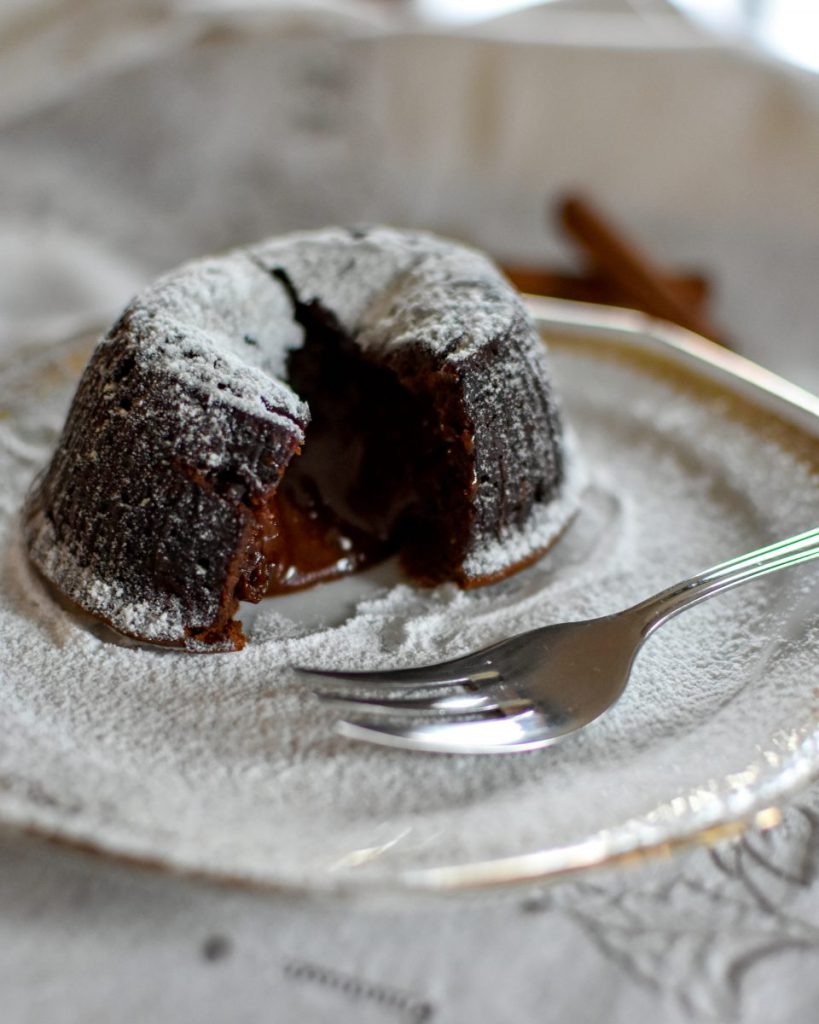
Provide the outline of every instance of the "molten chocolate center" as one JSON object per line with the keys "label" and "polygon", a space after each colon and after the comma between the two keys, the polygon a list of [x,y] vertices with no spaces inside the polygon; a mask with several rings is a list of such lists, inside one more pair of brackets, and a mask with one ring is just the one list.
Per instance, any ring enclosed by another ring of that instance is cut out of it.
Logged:
{"label": "molten chocolate center", "polygon": [[[469,526],[468,501],[473,485],[471,446],[462,407],[447,397],[453,383],[429,367],[419,371],[420,356],[416,356],[414,381],[396,369],[370,362],[358,347],[317,304],[297,304],[297,318],[305,327],[305,344],[288,355],[287,372],[289,383],[310,406],[311,418],[301,453],[293,457],[276,491],[253,511],[254,519],[248,533],[245,556],[235,597],[256,602],[265,596],[301,589],[370,566],[398,550],[419,577],[434,576],[459,560]],[[431,531],[429,517],[434,516],[437,526]],[[436,391],[439,408],[433,403],[432,392]]]}
{"label": "molten chocolate center", "polygon": [[247,559],[236,594],[240,600],[259,601],[262,597],[291,592],[365,568],[384,557],[383,545],[378,545],[372,537],[344,523],[320,500],[300,504],[287,487],[281,486],[265,506],[257,511],[247,547]]}

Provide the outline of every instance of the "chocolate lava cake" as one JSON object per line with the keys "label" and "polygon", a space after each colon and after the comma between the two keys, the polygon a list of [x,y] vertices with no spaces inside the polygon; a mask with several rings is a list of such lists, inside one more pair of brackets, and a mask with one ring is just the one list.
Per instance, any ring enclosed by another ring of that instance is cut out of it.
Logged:
{"label": "chocolate lava cake", "polygon": [[185,265],[140,293],[101,341],[85,369],[52,461],[35,481],[23,513],[31,561],[64,597],[124,634],[146,641],[201,651],[239,650],[245,643],[240,624],[232,619],[240,600],[255,601],[354,571],[398,551],[408,575],[427,585],[451,580],[466,588],[498,580],[535,559],[552,543],[573,512],[561,427],[541,342],[517,294],[484,254],[428,234],[377,227],[297,233]]}

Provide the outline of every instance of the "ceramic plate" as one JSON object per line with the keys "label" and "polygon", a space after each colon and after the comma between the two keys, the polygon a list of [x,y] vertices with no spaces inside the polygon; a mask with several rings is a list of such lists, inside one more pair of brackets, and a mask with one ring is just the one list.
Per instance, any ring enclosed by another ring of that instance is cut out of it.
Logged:
{"label": "ceramic plate", "polygon": [[240,654],[200,656],[118,644],[105,631],[59,607],[28,567],[20,541],[18,512],[26,489],[51,450],[89,347],[87,337],[20,359],[0,375],[0,471],[5,479],[0,516],[3,571],[0,604],[0,821],[108,854],[214,878],[313,892],[448,890],[539,881],[734,832],[750,821],[775,823],[777,805],[816,774],[819,763],[819,602],[815,564],[767,577],[682,614],[647,642],[621,703],[585,731],[541,752],[489,757],[414,754],[355,744],[334,733],[333,720],[286,666],[295,662],[378,667],[438,660],[545,622],[611,612],[713,563],[816,525],[819,506],[819,401],[703,340],[632,314],[538,301],[533,306],[549,344],[566,417],[574,429],[587,481],[580,514],[558,545],[540,563],[500,584],[467,594],[447,585],[428,592],[405,583],[392,565],[299,596],[268,601],[243,615],[250,641]]}

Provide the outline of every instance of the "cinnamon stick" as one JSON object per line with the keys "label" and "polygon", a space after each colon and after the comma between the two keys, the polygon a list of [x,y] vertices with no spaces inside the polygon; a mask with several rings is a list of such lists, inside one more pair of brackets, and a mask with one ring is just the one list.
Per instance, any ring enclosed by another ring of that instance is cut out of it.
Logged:
{"label": "cinnamon stick", "polygon": [[[632,298],[620,288],[604,273],[597,270],[575,274],[552,268],[517,264],[504,264],[502,268],[511,281],[520,291],[580,301],[641,308]],[[701,274],[685,272],[666,277],[681,300],[704,316],[710,295],[710,282]]]}
{"label": "cinnamon stick", "polygon": [[588,199],[578,196],[569,196],[561,204],[558,211],[560,222],[572,239],[580,246],[596,269],[612,281],[639,308],[651,315],[674,322],[717,341],[722,341],[721,334],[700,310],[684,299],[669,277],[649,256],[611,224]]}

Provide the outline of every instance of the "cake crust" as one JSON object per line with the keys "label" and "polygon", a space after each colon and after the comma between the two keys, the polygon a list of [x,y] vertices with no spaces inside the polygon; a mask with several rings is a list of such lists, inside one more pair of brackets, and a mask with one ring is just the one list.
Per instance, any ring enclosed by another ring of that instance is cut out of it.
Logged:
{"label": "cake crust", "polygon": [[[399,544],[408,573],[426,584],[452,580],[467,588],[499,578],[534,559],[550,545],[569,517],[561,422],[542,344],[518,296],[487,257],[471,249],[421,232],[373,228],[298,233],[183,266],[140,293],[99,344],[84,372],[52,461],[35,481],[23,512],[26,540],[32,563],[68,599],[129,637],[196,650],[236,650],[244,641],[234,618],[239,595],[261,595],[248,584],[249,559],[258,558],[260,527],[280,485],[283,493],[312,450],[325,443],[333,454],[333,422],[320,439],[321,404],[334,376],[319,369],[332,364],[336,380],[360,377],[369,385],[341,391],[352,421],[368,422],[371,451],[347,482],[354,499],[345,515],[376,518],[378,483],[397,511],[381,511],[385,543]],[[404,435],[397,408],[408,422]]]}

